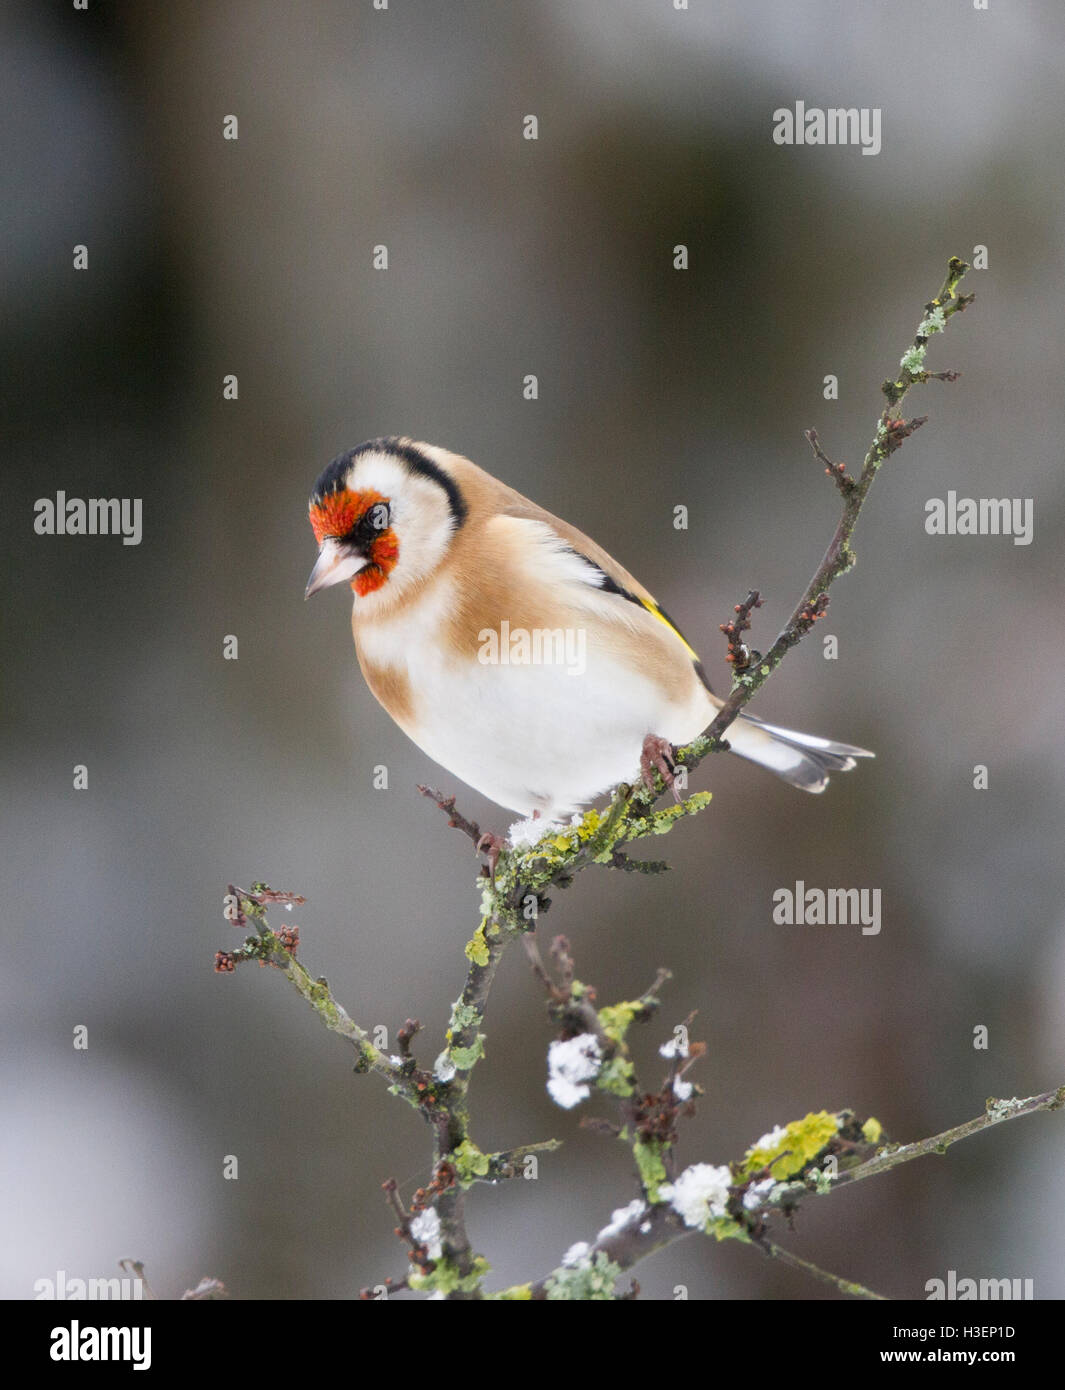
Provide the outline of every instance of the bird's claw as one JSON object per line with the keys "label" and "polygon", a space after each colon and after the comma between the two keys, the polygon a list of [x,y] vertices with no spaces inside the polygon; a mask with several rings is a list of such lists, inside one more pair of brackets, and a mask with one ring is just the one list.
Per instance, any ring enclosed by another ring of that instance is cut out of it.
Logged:
{"label": "bird's claw", "polygon": [[498,860],[505,846],[505,840],[494,833],[486,831],[480,835],[475,847],[478,853],[485,855],[490,878],[494,884],[495,871]]}
{"label": "bird's claw", "polygon": [[672,791],[675,802],[682,800],[674,779],[675,770],[674,747],[667,739],[649,733],[645,739],[642,748],[640,765],[643,782],[648,792],[654,792],[655,773],[660,774],[664,783]]}

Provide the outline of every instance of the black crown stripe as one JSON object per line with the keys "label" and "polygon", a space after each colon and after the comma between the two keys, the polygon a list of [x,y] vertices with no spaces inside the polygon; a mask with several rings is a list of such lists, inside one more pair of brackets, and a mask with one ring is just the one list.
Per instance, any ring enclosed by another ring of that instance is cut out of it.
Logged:
{"label": "black crown stripe", "polygon": [[315,483],[312,500],[340,490],[344,485],[344,479],[355,460],[368,453],[379,452],[402,460],[410,472],[429,479],[444,491],[456,529],[463,525],[468,515],[468,506],[456,482],[441,468],[412,445],[398,437],[381,437],[366,442],[336,457],[323,471]]}

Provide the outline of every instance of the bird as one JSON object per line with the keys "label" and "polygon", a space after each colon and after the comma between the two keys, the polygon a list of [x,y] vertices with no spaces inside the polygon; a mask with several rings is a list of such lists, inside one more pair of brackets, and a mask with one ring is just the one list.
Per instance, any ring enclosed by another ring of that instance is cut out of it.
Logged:
{"label": "bird", "polygon": [[[524,818],[563,823],[603,795],[657,766],[670,781],[672,751],[705,731],[724,701],[713,693],[698,654],[650,592],[592,539],[458,453],[399,435],[369,440],[333,459],[316,480],[309,502],[309,520],[319,548],[304,597],[347,581],[353,593],[352,629],[357,659],[368,688],[395,722],[428,757],[494,803]],[[730,749],[807,792],[823,792],[831,773],[849,770],[868,750],[775,726],[743,714],[727,730]]]}

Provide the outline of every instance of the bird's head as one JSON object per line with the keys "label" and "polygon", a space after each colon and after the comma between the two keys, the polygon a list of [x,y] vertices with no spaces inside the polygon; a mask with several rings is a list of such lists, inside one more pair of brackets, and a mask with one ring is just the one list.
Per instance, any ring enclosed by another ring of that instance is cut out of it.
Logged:
{"label": "bird's head", "polygon": [[320,552],[307,584],[306,598],[326,587],[347,581],[359,599],[376,594],[397,594],[424,579],[441,561],[455,532],[466,520],[467,506],[459,488],[444,462],[447,453],[400,438],[385,438],[371,441],[335,458],[317,479],[309,504],[309,518]]}

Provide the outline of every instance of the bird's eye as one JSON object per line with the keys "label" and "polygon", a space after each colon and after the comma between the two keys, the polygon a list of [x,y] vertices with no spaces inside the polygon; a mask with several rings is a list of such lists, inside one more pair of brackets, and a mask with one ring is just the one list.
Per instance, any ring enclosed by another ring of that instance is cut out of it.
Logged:
{"label": "bird's eye", "polygon": [[391,524],[391,512],[389,504],[385,502],[373,504],[366,515],[366,519],[373,530],[377,532],[382,532],[388,529]]}

